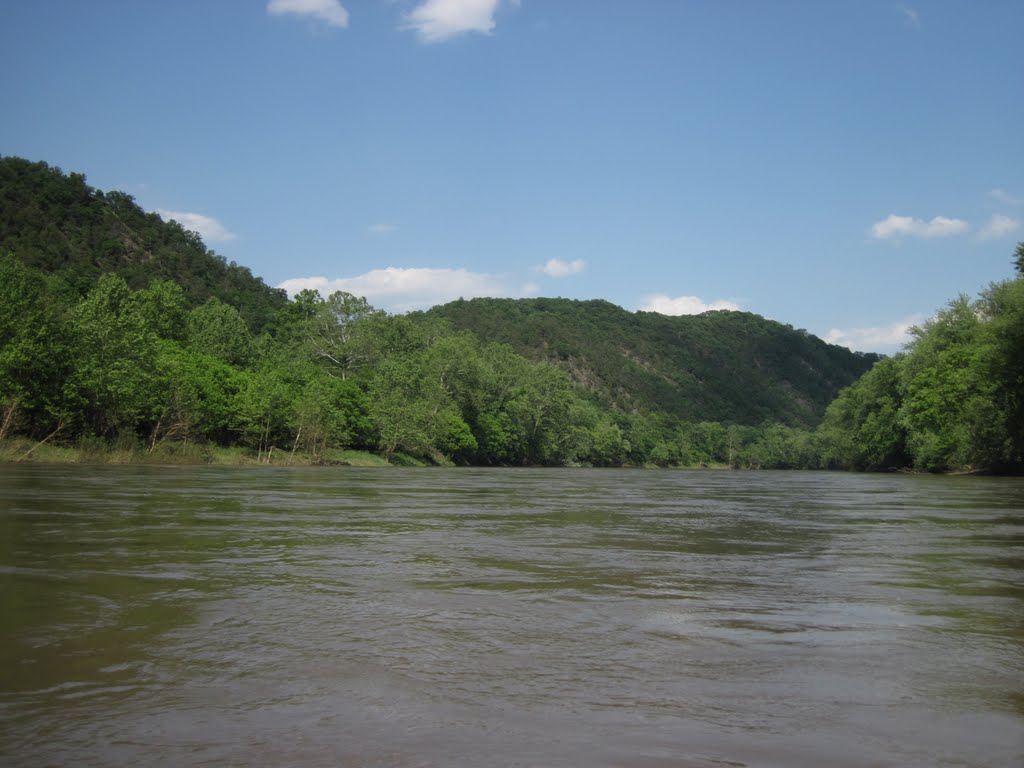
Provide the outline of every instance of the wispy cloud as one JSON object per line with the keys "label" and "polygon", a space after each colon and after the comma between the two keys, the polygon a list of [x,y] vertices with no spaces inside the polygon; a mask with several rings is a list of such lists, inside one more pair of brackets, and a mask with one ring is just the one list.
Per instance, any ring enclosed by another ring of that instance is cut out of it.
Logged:
{"label": "wispy cloud", "polygon": [[995,188],[988,193],[990,197],[1004,204],[1015,206],[1024,206],[1024,198],[1018,197],[1011,194],[1005,190],[1000,188]]}
{"label": "wispy cloud", "polygon": [[212,217],[192,212],[184,212],[159,209],[154,211],[166,221],[174,220],[185,229],[198,233],[205,242],[221,242],[235,239],[236,235],[228,230],[221,222]]}
{"label": "wispy cloud", "polygon": [[920,19],[917,11],[909,6],[904,4],[898,4],[897,8],[902,15],[907,26],[917,29],[920,29]]}
{"label": "wispy cloud", "polygon": [[733,301],[721,299],[710,302],[706,302],[696,296],[681,296],[673,298],[665,294],[654,294],[644,297],[644,304],[640,307],[641,311],[654,312],[665,315],[693,315],[715,310],[729,310],[738,311],[741,307]]}
{"label": "wispy cloud", "polygon": [[985,240],[1002,238],[1011,234],[1020,228],[1020,221],[1009,216],[997,214],[992,216],[980,230],[977,237]]}
{"label": "wispy cloud", "polygon": [[383,223],[376,223],[369,226],[367,231],[371,234],[376,235],[384,235],[392,233],[398,230],[398,226],[394,224],[381,222]]}
{"label": "wispy cloud", "polygon": [[414,30],[421,43],[438,43],[466,33],[475,32],[483,34],[490,34],[496,25],[495,14],[499,5],[499,0],[424,0],[404,16],[402,29]]}
{"label": "wispy cloud", "polygon": [[899,351],[910,339],[910,328],[924,322],[925,318],[920,315],[913,315],[885,326],[842,329],[832,328],[824,337],[830,343],[844,346],[852,350],[887,353]]}
{"label": "wispy cloud", "polygon": [[309,17],[339,28],[348,28],[349,15],[347,11],[338,0],[269,0],[266,8],[269,15],[293,15]]}
{"label": "wispy cloud", "polygon": [[389,267],[370,271],[358,276],[329,279],[324,276],[292,278],[277,285],[292,295],[304,289],[318,290],[324,296],[339,290],[365,297],[373,305],[394,312],[403,312],[426,308],[460,298],[489,297],[520,297],[530,286],[516,286],[508,275],[474,272],[463,269],[437,268],[405,268]]}
{"label": "wispy cloud", "polygon": [[543,265],[535,268],[539,271],[551,277],[564,277],[582,272],[585,268],[585,262],[581,259],[577,259],[570,262],[559,259],[551,259]]}
{"label": "wispy cloud", "polygon": [[916,218],[891,214],[885,219],[874,224],[871,229],[872,237],[876,239],[888,239],[904,236],[927,238],[945,237],[962,234],[970,228],[967,222],[960,219],[937,216],[928,221]]}

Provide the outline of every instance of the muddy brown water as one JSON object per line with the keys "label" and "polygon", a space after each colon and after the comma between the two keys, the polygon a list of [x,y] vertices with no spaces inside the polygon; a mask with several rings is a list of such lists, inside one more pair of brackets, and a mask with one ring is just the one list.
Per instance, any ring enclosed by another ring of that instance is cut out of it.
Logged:
{"label": "muddy brown water", "polygon": [[1024,761],[1024,479],[802,473],[685,471],[0,466],[0,764],[8,766],[516,766],[758,767],[963,766],[1020,768]]}

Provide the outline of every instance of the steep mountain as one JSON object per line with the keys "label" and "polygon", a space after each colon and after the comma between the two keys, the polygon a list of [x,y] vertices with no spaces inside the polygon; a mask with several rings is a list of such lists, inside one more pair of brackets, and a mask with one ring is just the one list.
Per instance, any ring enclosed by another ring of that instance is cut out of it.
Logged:
{"label": "steep mountain", "polygon": [[853,382],[881,358],[877,355],[857,353],[825,342],[807,332],[745,312],[715,311],[700,315],[672,317],[648,312],[631,313],[604,300],[535,299],[464,299],[433,308],[426,315],[446,318],[457,330],[468,329],[487,341],[506,342],[528,359],[550,361],[565,369],[601,406],[631,412],[665,413],[689,421],[729,421],[748,425],[774,419],[794,426],[814,426],[839,390]]}
{"label": "steep mountain", "polygon": [[229,262],[205,247],[198,235],[139,207],[130,196],[122,192],[103,192],[88,185],[83,174],[65,174],[58,168],[16,157],[0,157],[0,253],[9,252],[28,266],[47,272],[57,273],[81,295],[88,291],[103,272],[119,273],[133,289],[143,288],[156,278],[174,280],[181,285],[191,303],[198,306],[212,296],[236,307],[255,332],[265,327],[288,301],[284,292],[270,287],[244,267]]}

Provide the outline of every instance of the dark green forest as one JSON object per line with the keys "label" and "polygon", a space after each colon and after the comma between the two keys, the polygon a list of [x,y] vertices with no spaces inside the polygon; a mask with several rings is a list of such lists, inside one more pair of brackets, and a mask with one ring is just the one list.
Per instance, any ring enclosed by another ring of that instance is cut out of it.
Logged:
{"label": "dark green forest", "polygon": [[563,369],[602,408],[625,412],[661,413],[683,421],[717,421],[751,425],[773,420],[792,426],[815,427],[837,392],[871,368],[881,356],[859,354],[823,341],[805,332],[747,312],[713,311],[702,315],[674,317],[645,312],[631,313],[609,302],[542,299],[478,299],[454,302],[431,309],[426,315],[446,319],[456,330],[470,330],[482,338],[510,344],[515,351],[532,360],[549,362]]}
{"label": "dark green forest", "polygon": [[475,299],[400,316],[386,314],[355,295],[302,292],[292,299],[206,248],[199,236],[142,209],[126,194],[92,189],[83,177],[41,163],[0,157],[0,441],[80,447],[127,445],[137,456],[206,458],[212,446],[235,446],[257,461],[278,457],[330,463],[343,448],[374,452],[390,460],[473,465],[699,466],[1019,472],[1024,448],[1024,244],[1016,251],[1017,278],[992,286],[977,300],[959,297],[918,330],[908,350],[892,358],[857,354],[755,314],[719,311],[689,318],[630,312],[603,301]]}

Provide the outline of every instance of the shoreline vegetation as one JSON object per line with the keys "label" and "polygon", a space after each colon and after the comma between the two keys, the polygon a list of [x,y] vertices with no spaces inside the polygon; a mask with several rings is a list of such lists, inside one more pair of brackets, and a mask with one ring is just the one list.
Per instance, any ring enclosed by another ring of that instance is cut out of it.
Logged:
{"label": "shoreline vegetation", "polygon": [[403,315],[390,315],[351,293],[304,290],[291,297],[205,248],[199,236],[142,209],[124,192],[105,193],[42,163],[0,157],[0,406],[0,462],[532,467],[710,467],[1020,474],[1024,468],[1024,242],[1016,247],[1014,278],[992,284],[975,299],[959,296],[912,333],[904,351],[892,357],[859,354],[751,313],[719,311],[681,318],[626,310],[602,300],[472,299]]}
{"label": "shoreline vegetation", "polygon": [[[244,446],[222,446],[194,443],[165,443],[152,449],[140,441],[119,439],[112,441],[91,440],[75,445],[35,441],[20,436],[0,441],[0,464],[35,464],[52,465],[75,464],[95,465],[212,466],[337,467],[418,467],[451,468],[470,466],[456,464],[440,454],[429,457],[418,457],[396,452],[390,458],[370,451],[349,449],[330,449],[317,456],[304,451],[272,450],[260,455]],[[720,463],[703,463],[671,466],[648,463],[643,465],[619,465],[623,468],[646,469],[684,469],[729,470],[742,468]],[[590,465],[579,464],[576,468],[594,468]]]}

